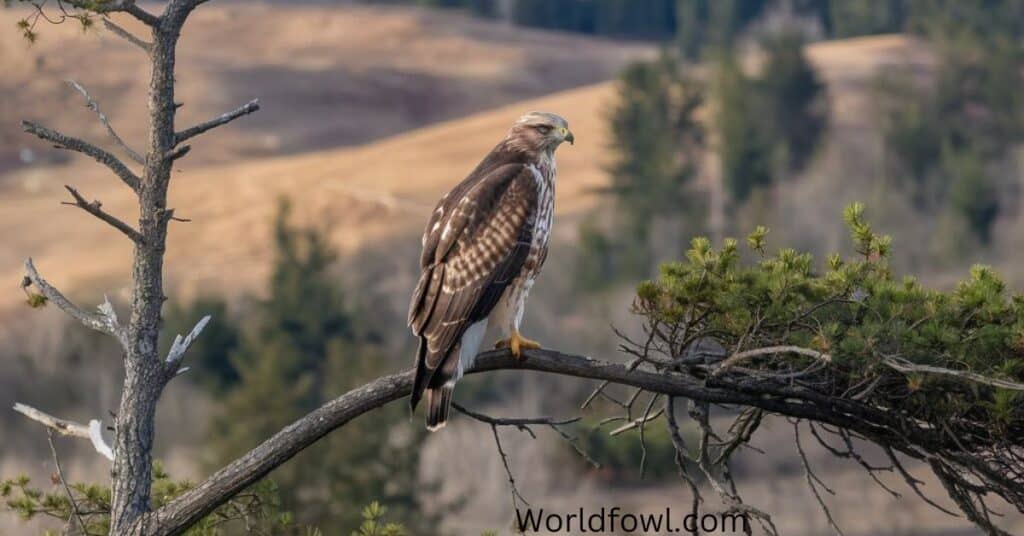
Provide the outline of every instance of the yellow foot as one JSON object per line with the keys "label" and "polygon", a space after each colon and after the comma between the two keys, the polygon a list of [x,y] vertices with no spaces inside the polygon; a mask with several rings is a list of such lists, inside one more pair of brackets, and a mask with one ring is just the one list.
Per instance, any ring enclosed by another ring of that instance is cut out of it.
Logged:
{"label": "yellow foot", "polygon": [[495,344],[495,348],[500,349],[505,348],[509,348],[514,356],[517,360],[522,358],[522,350],[527,349],[538,349],[542,347],[540,343],[523,337],[518,331],[514,331],[510,338],[500,340]]}

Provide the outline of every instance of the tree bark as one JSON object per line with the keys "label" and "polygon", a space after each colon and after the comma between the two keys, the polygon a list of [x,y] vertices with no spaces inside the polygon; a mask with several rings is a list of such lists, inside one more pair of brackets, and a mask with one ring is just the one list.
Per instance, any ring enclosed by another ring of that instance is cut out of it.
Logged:
{"label": "tree bark", "polygon": [[152,27],[151,72],[148,102],[150,125],[144,173],[139,188],[139,231],[143,240],[135,244],[132,276],[131,315],[127,330],[128,347],[124,357],[125,379],[116,419],[114,446],[115,459],[112,474],[111,534],[134,534],[133,523],[150,510],[152,458],[156,405],[166,383],[174,374],[166,369],[158,354],[158,343],[162,305],[166,299],[163,292],[163,264],[168,224],[173,213],[167,209],[167,195],[173,161],[170,155],[176,144],[175,129],[174,73],[177,41],[183,24],[196,2],[171,2]]}

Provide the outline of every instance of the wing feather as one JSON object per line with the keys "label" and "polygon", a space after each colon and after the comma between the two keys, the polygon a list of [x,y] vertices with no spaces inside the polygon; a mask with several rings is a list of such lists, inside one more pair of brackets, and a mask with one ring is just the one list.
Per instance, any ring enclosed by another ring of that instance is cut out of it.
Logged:
{"label": "wing feather", "polygon": [[[440,203],[431,218],[423,238],[424,250],[421,257],[422,273],[410,307],[409,324],[426,345],[425,350],[418,353],[417,370],[432,377],[454,355],[463,334],[470,325],[488,316],[510,284],[520,272],[529,254],[536,212],[538,192],[533,171],[523,164],[515,163],[497,167],[473,183],[464,183]],[[437,383],[418,378],[417,386]]]}

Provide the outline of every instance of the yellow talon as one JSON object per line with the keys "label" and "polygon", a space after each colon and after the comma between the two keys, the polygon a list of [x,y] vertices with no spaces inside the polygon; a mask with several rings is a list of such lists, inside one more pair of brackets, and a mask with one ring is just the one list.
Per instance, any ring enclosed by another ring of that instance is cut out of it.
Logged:
{"label": "yellow talon", "polygon": [[522,359],[522,350],[527,349],[538,349],[542,347],[540,343],[523,337],[518,331],[513,331],[512,335],[508,338],[499,340],[495,345],[496,349],[509,348],[515,359]]}

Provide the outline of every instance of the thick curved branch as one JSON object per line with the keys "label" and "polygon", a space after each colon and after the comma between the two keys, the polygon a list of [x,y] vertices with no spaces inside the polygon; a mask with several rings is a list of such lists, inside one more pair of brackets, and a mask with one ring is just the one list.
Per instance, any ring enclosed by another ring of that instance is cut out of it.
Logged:
{"label": "thick curved branch", "polygon": [[[408,395],[412,388],[413,370],[380,378],[336,398],[284,428],[272,437],[165,506],[138,519],[132,534],[159,535],[180,534],[190,526],[238,493],[250,486],[332,431],[361,415]],[[884,438],[884,431],[877,426],[886,416],[867,406],[835,404],[829,413],[807,400],[808,395],[798,389],[789,390],[779,388],[765,392],[732,385],[714,386],[685,375],[651,371],[548,350],[532,350],[525,352],[526,360],[517,361],[505,350],[482,353],[470,373],[507,369],[523,369],[605,381],[641,388],[650,392],[693,399],[716,404],[736,404],[757,407],[783,415],[823,422],[854,430],[871,438]],[[902,445],[893,439],[894,448],[901,449]]]}

